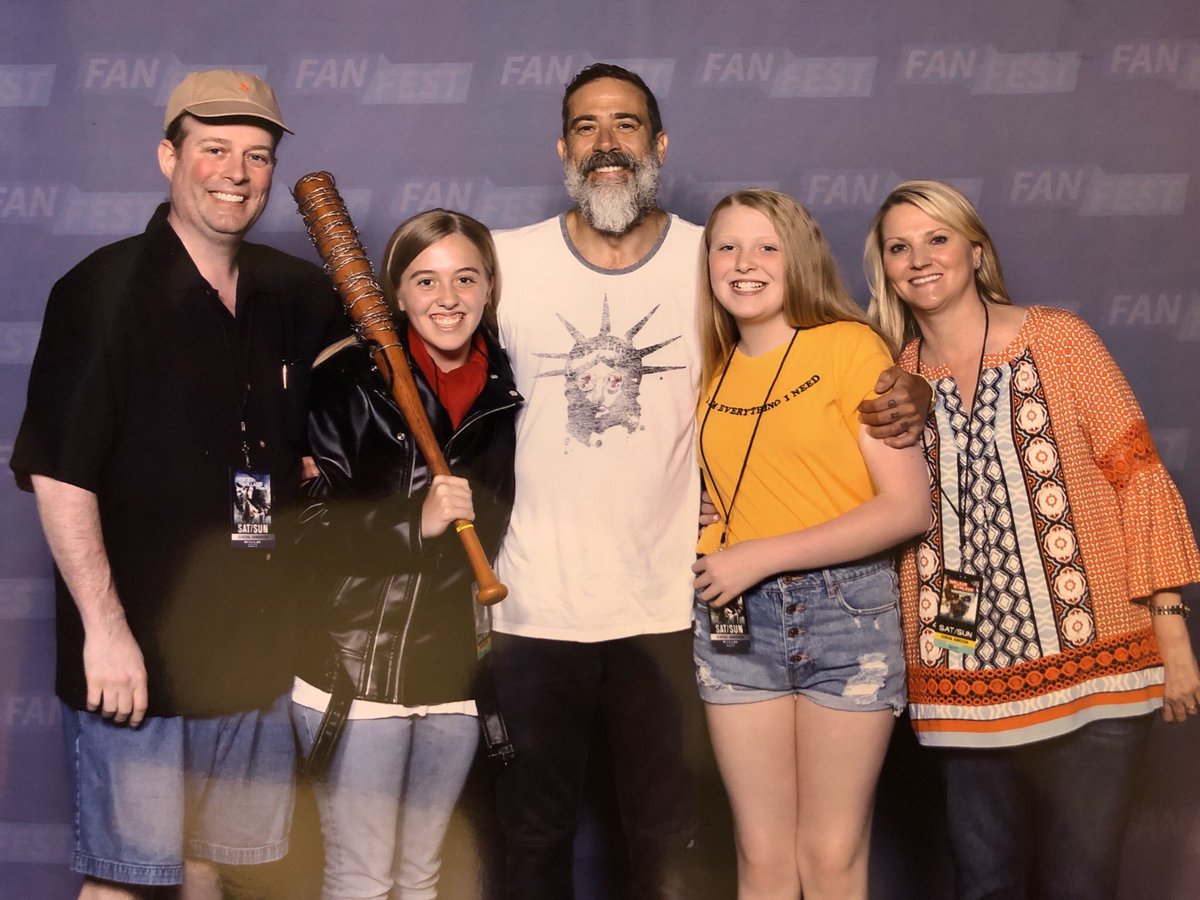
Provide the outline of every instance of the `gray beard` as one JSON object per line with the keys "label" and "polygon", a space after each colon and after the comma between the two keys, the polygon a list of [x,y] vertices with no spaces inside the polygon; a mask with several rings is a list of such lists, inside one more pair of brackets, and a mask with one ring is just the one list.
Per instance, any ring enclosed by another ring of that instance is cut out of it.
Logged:
{"label": "gray beard", "polygon": [[594,229],[605,234],[622,235],[638,224],[656,208],[661,166],[656,156],[652,152],[644,159],[636,161],[628,182],[607,184],[591,184],[584,173],[569,159],[564,161],[564,182],[568,193],[586,222]]}

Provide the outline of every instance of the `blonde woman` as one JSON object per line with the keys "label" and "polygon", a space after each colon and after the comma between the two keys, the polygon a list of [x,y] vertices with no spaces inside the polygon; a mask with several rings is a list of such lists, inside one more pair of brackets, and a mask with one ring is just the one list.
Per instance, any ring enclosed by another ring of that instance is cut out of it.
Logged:
{"label": "blonde woman", "polygon": [[903,563],[902,586],[911,718],[921,744],[936,748],[946,783],[950,849],[956,865],[958,897],[1106,898],[1114,895],[1123,828],[1134,774],[1154,709],[1176,723],[1198,713],[1200,684],[1178,587],[1200,579],[1200,558],[1181,499],[1158,456],[1130,386],[1100,340],[1080,318],[1061,309],[1012,305],[993,244],[974,206],[950,184],[913,180],[896,187],[875,217],[864,254],[875,314],[890,339],[906,343],[900,364],[934,381],[936,402],[923,439],[934,498],[933,526]]}
{"label": "blonde woman", "polygon": [[[697,677],[720,770],[731,800],[737,841],[739,898],[866,898],[869,833],[875,787],[893,725],[905,702],[897,581],[890,549],[926,528],[929,514],[927,481],[918,449],[894,449],[867,436],[856,410],[893,358],[846,292],[820,229],[799,203],[776,191],[744,190],[723,199],[711,214],[704,232],[707,273],[700,306],[705,379],[699,409],[699,448],[705,483],[721,517],[702,531],[695,568],[697,600],[695,643]],[[744,619],[747,637],[731,650],[728,623]]]}

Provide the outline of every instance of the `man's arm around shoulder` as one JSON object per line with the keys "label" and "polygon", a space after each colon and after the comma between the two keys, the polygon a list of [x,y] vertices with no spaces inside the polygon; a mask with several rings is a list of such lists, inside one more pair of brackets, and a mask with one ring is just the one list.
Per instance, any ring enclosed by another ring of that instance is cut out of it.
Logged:
{"label": "man's arm around shoulder", "polygon": [[893,366],[881,372],[874,389],[879,396],[873,399],[861,401],[858,408],[861,422],[865,425],[869,436],[897,449],[901,449],[916,445],[921,437],[927,416],[932,408],[933,393],[931,385],[923,377],[908,372],[898,366]]}
{"label": "man's arm around shoulder", "polygon": [[138,726],[145,714],[148,702],[147,677],[142,653],[126,621],[124,609],[116,591],[103,541],[97,496],[90,491],[43,475],[31,476],[41,522],[51,552],[79,610],[85,633],[83,659],[87,688],[87,707],[119,722],[128,721],[131,726]]}

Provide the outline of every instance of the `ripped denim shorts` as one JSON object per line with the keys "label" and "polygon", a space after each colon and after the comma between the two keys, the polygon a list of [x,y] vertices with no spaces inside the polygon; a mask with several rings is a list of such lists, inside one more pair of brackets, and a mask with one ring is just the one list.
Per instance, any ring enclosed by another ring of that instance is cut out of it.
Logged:
{"label": "ripped denim shorts", "polygon": [[697,598],[694,610],[694,657],[701,700],[714,704],[749,703],[798,693],[825,707],[850,711],[892,710],[898,716],[906,704],[905,667],[899,613],[898,580],[891,558],[884,556],[826,569],[783,573],[759,583],[744,594],[750,637],[749,647],[730,651],[715,647],[710,640],[708,606]]}

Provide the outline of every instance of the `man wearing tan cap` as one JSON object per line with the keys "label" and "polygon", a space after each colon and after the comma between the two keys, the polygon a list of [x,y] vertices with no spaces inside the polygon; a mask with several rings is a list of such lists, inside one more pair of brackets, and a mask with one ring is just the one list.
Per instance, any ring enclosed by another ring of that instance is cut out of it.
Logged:
{"label": "man wearing tan cap", "polygon": [[[170,184],[170,202],[160,206],[143,233],[100,249],[72,269],[52,289],[31,376],[27,408],[10,462],[19,485],[33,491],[57,569],[57,692],[63,703],[77,822],[72,867],[86,876],[80,897],[143,897],[157,885],[188,883],[189,896],[220,896],[222,876],[285,855],[292,804],[293,749],[285,693],[289,686],[290,604],[279,570],[289,540],[278,509],[297,494],[304,466],[307,375],[314,355],[341,331],[341,316],[327,281],[317,267],[243,239],[268,203],[278,141],[286,129],[270,86],[253,75],[221,70],[189,74],[169,98],[158,163]],[[258,499],[252,518],[238,501],[252,485]]]}

